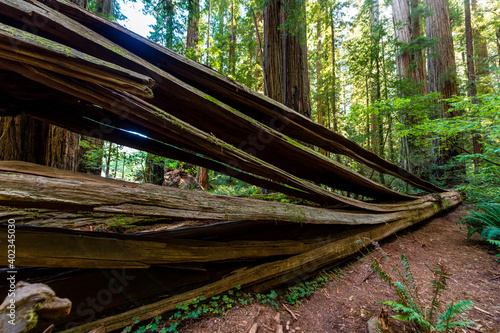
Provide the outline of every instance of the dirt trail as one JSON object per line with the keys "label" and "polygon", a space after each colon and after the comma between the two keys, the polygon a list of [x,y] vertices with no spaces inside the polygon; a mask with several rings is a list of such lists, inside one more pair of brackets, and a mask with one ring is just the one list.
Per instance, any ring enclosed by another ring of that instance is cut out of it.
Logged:
{"label": "dirt trail", "polygon": [[[448,214],[431,220],[381,243],[381,248],[397,261],[401,254],[400,244],[404,246],[418,287],[425,300],[429,295],[428,280],[433,277],[426,264],[432,267],[441,261],[452,276],[448,281],[449,290],[445,291],[443,298],[444,303],[462,300],[471,300],[476,304],[467,314],[466,319],[478,323],[471,329],[461,330],[457,332],[500,332],[500,263],[496,261],[494,249],[479,241],[477,237],[471,240],[466,239],[466,231],[453,224],[466,214],[466,208],[462,206]],[[380,257],[379,251],[373,251],[341,267],[344,276],[339,280],[330,282],[323,288],[316,291],[312,297],[303,300],[300,307],[287,306],[296,315],[297,320],[285,309],[281,306],[278,312],[267,306],[253,305],[231,310],[222,317],[213,317],[199,320],[181,328],[181,332],[219,332],[224,333],[249,332],[253,324],[258,323],[257,333],[275,332],[280,323],[284,332],[300,332],[316,333],[323,332],[367,332],[367,322],[369,318],[379,313],[381,306],[377,301],[397,300],[395,294],[375,274],[371,274],[370,264],[373,257]],[[405,331],[401,327],[397,332]]]}

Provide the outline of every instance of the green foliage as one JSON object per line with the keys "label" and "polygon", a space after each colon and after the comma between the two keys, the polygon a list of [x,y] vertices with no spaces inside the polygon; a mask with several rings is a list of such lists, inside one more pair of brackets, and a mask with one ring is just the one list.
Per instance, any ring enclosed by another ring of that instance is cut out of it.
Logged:
{"label": "green foliage", "polygon": [[469,215],[461,219],[459,223],[466,225],[468,230],[467,237],[470,238],[475,233],[480,234],[482,239],[491,240],[500,239],[500,203],[490,203],[485,203],[477,204],[477,210],[469,213]]}
{"label": "green foliage", "polygon": [[[500,252],[500,240],[488,239],[488,242],[497,247],[497,250]],[[497,253],[496,257],[500,257],[500,253],[498,255]],[[497,260],[500,261],[500,258]]]}
{"label": "green foliage", "polygon": [[277,299],[279,295],[273,290],[266,294],[259,294],[253,295],[249,293],[245,293],[241,291],[241,286],[237,285],[234,289],[229,290],[226,294],[219,295],[208,298],[203,296],[188,302],[181,303],[176,306],[176,311],[169,317],[168,321],[161,322],[162,316],[155,317],[150,323],[138,327],[133,330],[133,327],[139,323],[139,319],[134,319],[134,323],[123,330],[122,333],[135,332],[133,333],[154,332],[163,333],[167,332],[178,333],[178,328],[184,323],[205,316],[211,315],[222,316],[230,309],[238,305],[242,306],[257,302],[261,304],[267,304],[277,309],[278,307]]}
{"label": "green foliage", "polygon": [[303,281],[294,286],[290,287],[281,297],[275,290],[271,290],[267,293],[261,294],[244,293],[239,285],[223,294],[207,298],[203,296],[192,300],[192,301],[178,304],[174,313],[169,317],[168,321],[161,322],[162,316],[155,317],[150,323],[134,328],[139,322],[139,318],[134,318],[133,324],[125,328],[121,333],[131,333],[156,332],[163,333],[167,332],[178,333],[178,328],[183,324],[189,321],[205,316],[213,315],[222,316],[229,310],[237,306],[243,306],[254,303],[262,304],[266,304],[277,310],[280,299],[286,301],[289,305],[299,306],[303,298],[308,296],[318,289],[322,287],[329,281],[333,279],[340,279],[343,275],[341,268],[336,268],[332,271],[322,271],[318,276],[313,279]]}
{"label": "green foliage", "polygon": [[324,287],[327,282],[330,281],[333,275],[330,272],[322,271],[319,276],[312,280],[308,281],[304,281],[294,286],[288,288],[287,292],[284,294],[284,298],[289,305],[298,306],[302,304],[301,299],[308,296],[312,295],[317,289]]}
{"label": "green foliage", "polygon": [[444,291],[448,289],[447,282],[450,276],[443,264],[439,263],[432,271],[434,278],[429,281],[432,294],[426,307],[424,303],[420,298],[419,291],[412,274],[411,269],[404,247],[401,245],[402,253],[399,263],[391,263],[388,255],[379,247],[376,242],[375,245],[382,254],[385,261],[389,263],[390,270],[386,269],[378,259],[374,259],[372,263],[372,268],[382,280],[386,282],[396,293],[398,300],[381,302],[400,314],[392,317],[396,319],[412,323],[417,326],[420,332],[429,332],[442,331],[446,332],[456,327],[464,327],[474,323],[465,321],[457,321],[456,317],[464,313],[474,305],[471,301],[460,301],[456,303],[447,304],[444,312],[440,312],[441,303],[440,299]]}
{"label": "green foliage", "polygon": [[256,194],[259,189],[256,185],[252,185],[237,179],[223,174],[218,172],[210,171],[209,176],[209,180],[210,188],[209,192],[216,194],[229,195],[249,195]]}

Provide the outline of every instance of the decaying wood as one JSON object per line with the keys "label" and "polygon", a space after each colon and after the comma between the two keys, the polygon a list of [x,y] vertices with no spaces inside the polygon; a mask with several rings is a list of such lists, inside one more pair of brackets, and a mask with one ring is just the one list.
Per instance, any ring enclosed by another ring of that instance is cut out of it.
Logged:
{"label": "decaying wood", "polygon": [[104,326],[109,330],[119,329],[131,323],[134,317],[145,320],[174,309],[177,304],[189,301],[201,295],[208,297],[214,296],[238,285],[243,287],[267,281],[273,281],[273,287],[285,281],[276,278],[288,273],[294,273],[298,276],[317,270],[330,263],[353,254],[360,250],[364,246],[369,245],[371,240],[377,241],[417,223],[435,214],[435,211],[429,211],[425,214],[378,226],[367,226],[368,230],[358,232],[332,241],[325,245],[310,251],[285,259],[267,263],[250,268],[237,270],[232,274],[218,281],[176,296],[113,316],[102,319],[63,331],[66,333],[83,333],[96,327]]}
{"label": "decaying wood", "polygon": [[0,206],[0,219],[6,221],[13,218],[17,223],[27,225],[45,227],[82,228],[83,227],[97,225],[105,225],[110,227],[125,228],[133,225],[138,226],[147,224],[160,223],[164,222],[165,218],[159,218],[147,216],[124,214],[116,214],[102,213],[83,211],[62,211],[46,209],[22,209]]}
{"label": "decaying wood", "polygon": [[[322,245],[326,241],[321,237],[300,241],[287,240],[279,241],[241,241],[217,242],[190,240],[184,239],[180,240],[172,239],[165,241],[144,240],[139,235],[124,235],[118,238],[113,236],[103,237],[96,233],[92,236],[66,230],[46,228],[24,228],[19,225],[16,229],[16,245],[21,249],[16,256],[16,266],[93,268],[146,268],[152,265],[201,262],[215,262],[231,260],[240,260],[255,259],[297,254],[311,250]],[[0,240],[6,243],[8,234],[6,227],[0,227]],[[1,259],[1,265],[8,266],[7,257]]]}
{"label": "decaying wood", "polygon": [[[26,164],[18,162],[16,172],[0,172],[0,181],[3,185],[0,191],[0,204],[16,207],[25,207],[117,213],[125,213],[149,216],[192,219],[233,220],[275,220],[300,223],[319,223],[356,225],[385,223],[420,214],[424,211],[451,207],[460,202],[460,195],[454,191],[428,196],[409,202],[399,211],[387,213],[372,213],[341,211],[276,202],[267,202],[259,200],[224,196],[201,192],[144,184],[128,183],[124,181],[103,183],[85,181],[89,176],[73,172],[72,181],[62,181],[54,177],[59,171],[54,168],[31,165],[37,169],[38,176],[25,173],[22,166]],[[12,163],[0,161],[0,171],[3,165],[10,165],[12,171]]]}
{"label": "decaying wood", "polygon": [[[32,329],[37,323],[39,317],[47,320],[56,321],[68,315],[71,309],[71,303],[68,299],[56,297],[54,291],[44,284],[32,284],[20,281],[13,288],[14,297],[7,296],[0,306],[0,331],[3,333],[17,333],[26,332]],[[15,326],[8,322],[14,322]]]}
{"label": "decaying wood", "polygon": [[[13,70],[31,79],[99,105],[119,116],[123,115],[122,109],[129,110],[127,117],[153,131],[153,138],[160,139],[165,135],[185,144],[187,148],[216,157],[225,162],[239,167],[260,176],[270,178],[293,186],[316,196],[319,202],[342,203],[355,207],[376,211],[391,211],[405,209],[407,204],[372,204],[352,199],[335,193],[286,172],[269,163],[259,159],[251,154],[226,143],[212,134],[208,134],[184,122],[144,101],[122,92],[115,91],[88,83],[72,81],[43,70],[34,68],[30,66],[15,63],[0,59],[0,68]],[[382,186],[372,182],[374,184],[372,189],[382,190]],[[398,194],[403,197],[413,198],[414,197]],[[120,101],[118,109],[115,101]],[[160,132],[159,138],[154,136]],[[386,192],[394,192],[385,188]]]}
{"label": "decaying wood", "polygon": [[150,78],[88,55],[55,42],[0,23],[0,57],[3,58],[35,66],[61,74],[91,82],[103,85],[107,87],[130,92],[148,98],[152,97],[152,92],[150,88],[154,85],[154,81]]}

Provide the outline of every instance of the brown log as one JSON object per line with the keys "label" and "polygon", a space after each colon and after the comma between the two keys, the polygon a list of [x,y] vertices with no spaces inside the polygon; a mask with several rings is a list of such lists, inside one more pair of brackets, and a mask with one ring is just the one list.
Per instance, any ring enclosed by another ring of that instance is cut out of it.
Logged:
{"label": "brown log", "polygon": [[0,204],[15,207],[25,207],[103,212],[110,213],[123,213],[172,218],[224,220],[274,220],[299,223],[316,223],[356,225],[385,223],[417,214],[424,210],[453,206],[460,202],[460,195],[454,191],[429,196],[397,206],[399,210],[388,213],[375,213],[341,211],[283,203],[216,195],[181,189],[164,187],[147,184],[140,184],[104,179],[99,183],[86,180],[100,177],[66,171],[60,173],[73,181],[62,181],[53,176],[59,174],[59,169],[27,164],[21,161],[16,163],[4,161],[0,163],[0,170],[16,172],[0,172],[0,181],[3,185],[0,191]]}
{"label": "brown log", "polygon": [[73,229],[96,225],[105,225],[109,227],[118,227],[127,228],[134,225],[138,226],[146,224],[161,223],[166,219],[147,216],[124,214],[116,214],[100,213],[84,211],[62,211],[46,209],[22,209],[0,206],[0,219],[4,220],[13,219],[19,224],[35,226],[73,228]]}
{"label": "brown log", "polygon": [[[311,250],[325,243],[321,236],[312,239],[300,241],[287,240],[259,241],[239,241],[219,242],[203,241],[184,239],[180,240],[172,239],[164,241],[158,241],[142,238],[140,234],[134,235],[123,235],[118,238],[112,234],[95,233],[92,235],[60,229],[24,227],[18,226],[16,230],[16,246],[23,250],[16,253],[16,267],[47,267],[92,268],[108,269],[115,268],[146,268],[152,265],[158,265],[186,263],[216,262],[267,258],[294,255]],[[0,241],[7,243],[8,231],[5,226],[0,226]],[[1,262],[2,267],[8,265],[7,257],[2,257]]]}
{"label": "brown log", "polygon": [[237,270],[230,275],[218,281],[176,296],[151,304],[146,305],[120,314],[102,319],[63,331],[65,333],[85,333],[89,330],[97,327],[104,326],[109,330],[119,329],[130,324],[134,317],[138,317],[140,321],[152,318],[165,312],[175,309],[176,305],[184,302],[188,302],[202,295],[208,298],[224,292],[238,285],[243,287],[271,280],[273,286],[285,282],[278,277],[287,274],[294,274],[298,276],[315,271],[328,264],[357,252],[364,246],[369,245],[371,241],[378,241],[434,215],[436,211],[429,210],[426,214],[419,215],[388,224],[367,227],[370,229],[347,235],[340,239],[336,239],[323,246],[307,252],[285,259],[262,264],[251,268]]}
{"label": "brown log", "polygon": [[32,65],[72,77],[99,84],[112,88],[130,92],[148,98],[152,97],[151,87],[154,86],[154,81],[150,78],[88,55],[76,50],[52,41],[0,23],[0,57],[26,64]]}

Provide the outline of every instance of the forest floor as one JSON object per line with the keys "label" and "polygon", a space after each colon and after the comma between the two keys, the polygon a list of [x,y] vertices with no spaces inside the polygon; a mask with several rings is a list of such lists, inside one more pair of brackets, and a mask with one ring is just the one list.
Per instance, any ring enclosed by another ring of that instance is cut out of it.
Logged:
{"label": "forest floor", "polygon": [[[495,249],[480,241],[476,234],[471,240],[466,238],[465,226],[455,224],[466,212],[469,207],[462,205],[450,213],[430,220],[380,243],[381,249],[397,262],[401,255],[403,246],[408,257],[413,275],[423,299],[427,300],[431,294],[428,281],[434,277],[427,265],[433,268],[440,262],[444,265],[447,271],[452,274],[448,282],[449,289],[444,292],[442,299],[444,304],[461,300],[471,300],[475,304],[461,319],[472,321],[476,324],[456,332],[500,332],[500,263],[495,259]],[[397,299],[394,292],[372,270],[370,266],[373,259],[382,257],[380,251],[365,251],[365,253],[352,261],[341,266],[342,276],[329,282],[309,297],[302,299],[302,304],[297,307],[279,305],[279,310],[263,305],[252,305],[230,309],[223,317],[210,317],[195,321],[179,328],[180,332],[193,333],[197,332],[223,333],[250,332],[253,325],[258,327],[257,333],[275,332],[280,324],[283,328],[283,332],[297,333],[346,332],[368,332],[367,321],[373,316],[378,316],[382,306],[379,302]],[[411,328],[399,326],[393,332],[412,332]],[[397,326],[395,318],[389,320]]]}

